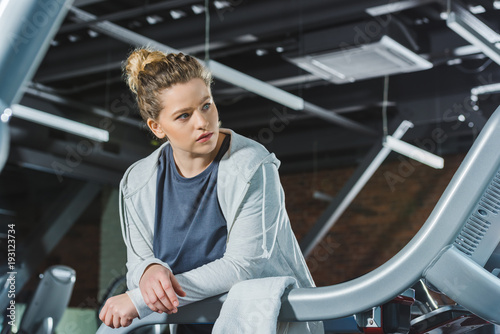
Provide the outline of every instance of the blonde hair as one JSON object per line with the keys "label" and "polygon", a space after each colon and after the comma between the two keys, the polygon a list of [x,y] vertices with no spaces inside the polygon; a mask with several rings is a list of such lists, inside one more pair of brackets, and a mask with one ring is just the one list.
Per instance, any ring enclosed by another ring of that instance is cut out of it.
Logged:
{"label": "blonde hair", "polygon": [[131,52],[127,60],[124,64],[124,72],[128,86],[135,95],[142,118],[146,121],[150,118],[157,121],[160,112],[164,107],[161,103],[158,97],[161,91],[176,84],[182,83],[186,83],[193,79],[198,78],[203,80],[209,88],[212,83],[212,75],[208,70],[194,58],[188,55],[171,53],[168,54],[147,48],[140,48]]}

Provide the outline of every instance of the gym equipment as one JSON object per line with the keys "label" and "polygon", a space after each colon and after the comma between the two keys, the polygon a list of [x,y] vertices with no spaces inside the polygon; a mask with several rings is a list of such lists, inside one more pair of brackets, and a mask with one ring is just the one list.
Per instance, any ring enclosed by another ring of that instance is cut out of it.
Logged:
{"label": "gym equipment", "polygon": [[[490,118],[463,161],[424,225],[408,244],[391,259],[376,269],[360,277],[347,282],[325,287],[292,289],[283,295],[279,321],[309,321],[341,318],[366,311],[389,302],[422,279],[474,314],[489,322],[500,324],[500,310],[497,305],[500,298],[500,279],[498,275],[500,264],[496,250],[500,240],[500,154],[498,149],[500,141],[500,106]],[[129,333],[135,328],[158,323],[189,323],[215,321],[225,296],[221,295],[181,308],[176,315],[156,314],[141,319],[137,319],[128,327],[112,331],[104,325],[98,330],[99,334],[116,333]],[[484,269],[485,263],[491,271]]]}
{"label": "gym equipment", "polygon": [[33,297],[23,314],[18,333],[23,334],[52,334],[68,305],[76,278],[76,274],[73,269],[62,265],[57,265],[49,268],[41,275],[41,279]]}

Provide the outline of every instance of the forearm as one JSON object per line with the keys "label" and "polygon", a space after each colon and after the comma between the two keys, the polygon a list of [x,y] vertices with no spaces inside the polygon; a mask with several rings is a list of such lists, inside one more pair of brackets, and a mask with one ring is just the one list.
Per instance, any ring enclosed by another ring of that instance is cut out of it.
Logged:
{"label": "forearm", "polygon": [[261,273],[262,264],[261,259],[257,259],[243,262],[234,260],[227,256],[203,266],[184,273],[175,275],[175,276],[186,293],[186,297],[179,297],[180,306],[184,306],[188,304],[208,298],[228,291],[236,283],[245,280],[258,277]]}

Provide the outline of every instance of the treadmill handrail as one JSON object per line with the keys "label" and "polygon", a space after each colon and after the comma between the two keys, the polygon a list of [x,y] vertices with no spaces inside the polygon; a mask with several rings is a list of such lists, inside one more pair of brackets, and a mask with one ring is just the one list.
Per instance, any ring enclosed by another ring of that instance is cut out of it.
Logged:
{"label": "treadmill handrail", "polygon": [[[496,146],[500,141],[500,106],[492,115],[476,140],[425,223],[409,243],[387,262],[374,270],[362,276],[344,283],[324,287],[292,289],[283,295],[281,310],[279,316],[279,321],[310,321],[340,318],[364,311],[387,302],[410,287],[423,276],[424,271],[430,266],[445,248],[452,244],[460,232],[483,190],[500,167],[500,155]],[[178,323],[178,319],[186,320],[189,315],[184,316],[182,307],[176,317],[162,315],[161,323]],[[134,328],[156,318],[134,321],[133,327],[113,331],[113,333],[127,333]],[[199,314],[192,313],[191,321],[195,323]],[[107,333],[102,326],[98,333]],[[203,301],[197,303],[203,310]],[[500,314],[497,320],[500,322]]]}

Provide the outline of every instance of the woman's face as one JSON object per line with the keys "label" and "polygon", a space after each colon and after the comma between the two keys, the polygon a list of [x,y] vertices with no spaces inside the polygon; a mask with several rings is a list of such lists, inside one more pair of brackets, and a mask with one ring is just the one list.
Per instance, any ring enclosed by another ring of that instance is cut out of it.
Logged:
{"label": "woman's face", "polygon": [[205,84],[203,80],[196,78],[186,83],[178,84],[164,90],[158,95],[163,107],[157,120],[148,119],[147,124],[159,139],[167,137],[174,151],[178,155],[187,155],[193,157],[197,157],[213,153],[216,147],[219,133],[218,118],[218,112],[213,100],[210,89]]}

